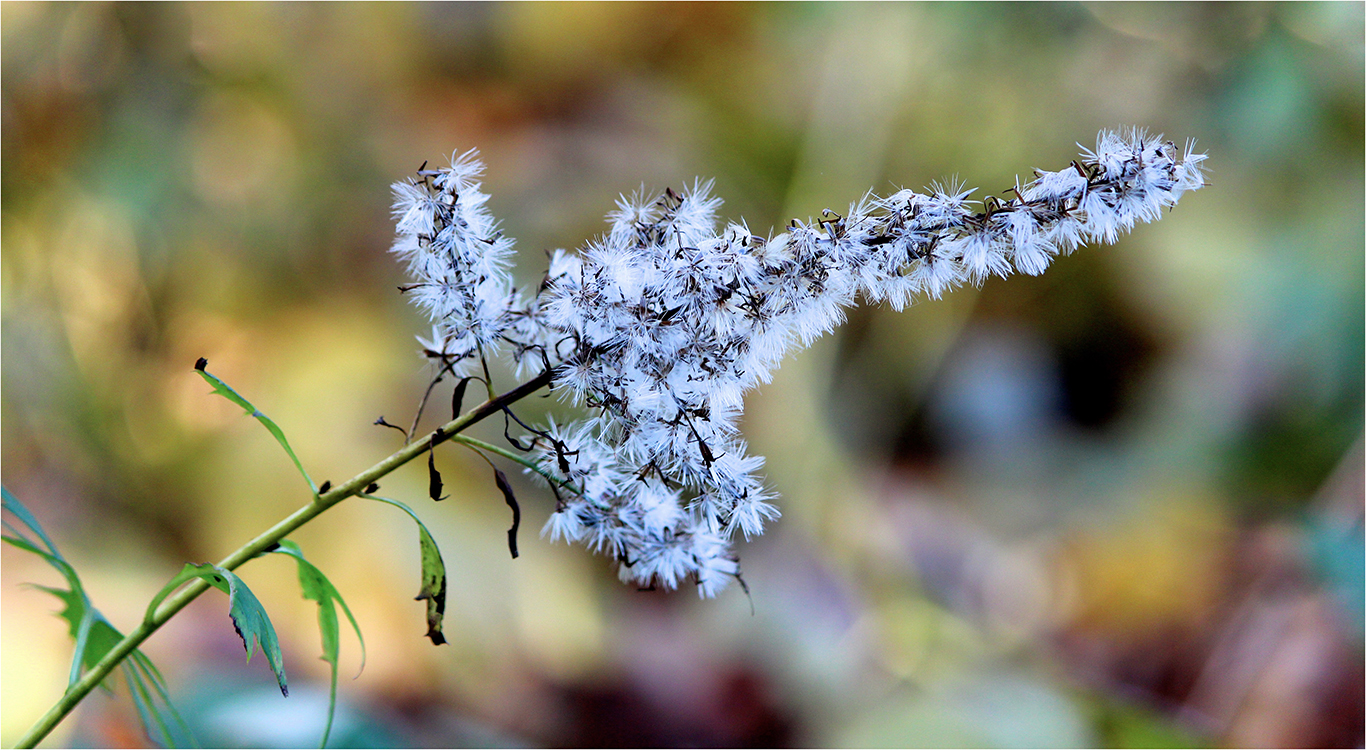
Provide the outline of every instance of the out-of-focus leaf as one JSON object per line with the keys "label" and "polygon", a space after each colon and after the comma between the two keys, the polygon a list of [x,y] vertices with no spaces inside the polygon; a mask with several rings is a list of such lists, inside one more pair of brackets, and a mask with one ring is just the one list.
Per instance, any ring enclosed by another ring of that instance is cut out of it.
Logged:
{"label": "out-of-focus leaf", "polygon": [[[40,586],[34,587],[56,596],[65,605],[58,615],[67,622],[75,644],[68,686],[79,680],[84,671],[98,664],[124,637],[92,604],[73,566],[65,560],[32,514],[5,488],[0,488],[3,499],[3,509],[13,514],[40,539],[47,549],[42,549],[21,530],[6,520],[4,524],[14,535],[4,535],[5,542],[41,557],[59,571],[68,582],[69,589]],[[150,659],[136,649],[120,666],[146,733],[154,742],[174,747],[183,744],[194,745],[194,740],[185,722],[171,703],[162,676]],[[109,691],[108,682],[102,682],[100,686]]]}
{"label": "out-of-focus leaf", "polygon": [[318,618],[323,647],[322,659],[331,665],[331,676],[328,715],[319,747],[326,747],[335,714],[339,660],[339,623],[335,605],[340,604],[356,634],[362,650],[362,670],[365,658],[365,646],[361,631],[352,613],[335,587],[320,570],[305,558],[299,546],[290,540],[282,540],[274,552],[292,557],[296,560],[300,584],[305,598],[318,602]]}
{"label": "out-of-focus leaf", "polygon": [[[10,512],[17,517],[42,540],[52,555],[60,559],[60,555],[52,541],[47,536],[36,519],[26,507],[6,488],[0,487],[0,502],[5,510]],[[23,532],[6,523],[9,527],[22,537]]]}
{"label": "out-of-focus leaf", "polygon": [[[151,729],[154,725],[162,738],[161,743],[173,747],[181,745],[198,746],[187,724],[170,703],[164,679],[149,659],[139,652],[135,652],[123,665],[123,671],[135,706],[148,735],[156,741],[156,736]],[[168,724],[167,717],[173,721],[174,725]],[[164,704],[165,710],[159,707]]]}
{"label": "out-of-focus leaf", "polygon": [[1104,735],[1104,746],[1115,748],[1191,748],[1210,747],[1208,740],[1193,733],[1173,720],[1143,709],[1107,702],[1098,718],[1099,729]]}
{"label": "out-of-focus leaf", "polygon": [[207,360],[200,358],[196,363],[195,370],[214,388],[214,392],[240,406],[251,416],[259,420],[276,439],[292,460],[314,494],[318,493],[317,487],[304,468],[300,460],[290,446],[282,430],[270,419],[224,382],[206,371]]}
{"label": "out-of-focus leaf", "polygon": [[63,574],[71,589],[37,588],[55,594],[68,605],[59,615],[69,621],[75,645],[69,676],[68,687],[79,680],[83,668],[98,662],[106,652],[88,653],[90,634],[96,618],[96,611],[91,604],[73,567],[59,555],[44,551],[14,528],[9,527],[21,536],[5,536],[3,541],[41,557]]}
{"label": "out-of-focus leaf", "polygon": [[[39,588],[55,595],[66,605],[59,615],[68,621],[75,646],[69,677],[68,686],[75,684],[80,678],[83,670],[99,662],[112,646],[122,639],[122,635],[108,624],[92,605],[74,568],[60,554],[53,543],[42,530],[35,517],[6,489],[2,489],[3,508],[13,514],[42,540],[47,550],[41,549],[19,529],[6,523],[16,536],[5,536],[4,541],[41,557],[60,572],[67,581],[70,589]],[[92,633],[96,634],[96,645],[92,648]],[[96,622],[104,622],[96,633]],[[109,631],[115,636],[110,640]]]}
{"label": "out-of-focus leaf", "polygon": [[77,681],[83,670],[94,666],[123,638],[122,634],[90,605],[88,598],[82,592],[43,586],[34,586],[60,599],[65,607],[57,614],[68,623],[70,635],[78,641],[81,658],[75,673]]}
{"label": "out-of-focus leaf", "polygon": [[154,613],[157,605],[182,584],[194,578],[201,578],[230,596],[230,617],[239,636],[243,640],[249,662],[255,651],[254,641],[259,646],[276,678],[283,695],[288,696],[287,682],[282,662],[282,655],[274,628],[267,614],[259,601],[242,580],[231,571],[208,563],[195,564],[187,563],[183,570],[155,596],[147,611],[148,618]]}
{"label": "out-of-focus leaf", "polygon": [[427,529],[412,509],[405,504],[398,501],[373,495],[364,494],[360,496],[398,507],[410,516],[418,526],[421,561],[422,565],[422,585],[416,600],[427,602],[427,614],[428,630],[427,635],[435,646],[447,643],[442,630],[447,588],[446,569],[438,547]]}

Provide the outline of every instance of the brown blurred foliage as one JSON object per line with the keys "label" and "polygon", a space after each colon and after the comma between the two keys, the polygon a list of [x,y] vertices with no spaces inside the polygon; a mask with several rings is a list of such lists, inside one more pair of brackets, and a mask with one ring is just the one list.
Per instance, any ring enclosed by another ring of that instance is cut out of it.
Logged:
{"label": "brown blurred foliage", "polygon": [[[746,435],[782,496],[783,521],[740,550],[755,609],[738,589],[716,601],[622,588],[603,559],[524,536],[520,560],[505,554],[506,511],[483,463],[453,450],[437,455],[452,500],[428,504],[421,466],[390,477],[384,491],[417,507],[438,537],[452,574],[446,648],[425,641],[412,525],[397,514],[353,499],[295,537],[350,601],[367,635],[369,662],[357,681],[344,680],[335,744],[631,746],[1362,746],[1363,20],[1361,3],[1230,4],[8,4],[0,6],[4,484],[39,516],[113,622],[125,628],[183,562],[217,559],[307,499],[293,468],[263,430],[206,389],[190,370],[197,356],[282,425],[315,479],[342,480],[394,450],[394,434],[370,425],[378,414],[407,421],[428,378],[412,338],[424,325],[395,290],[403,274],[389,256],[388,184],[458,148],[483,151],[492,209],[521,247],[520,278],[535,284],[547,250],[590,239],[618,193],[714,176],[727,213],[760,231],[879,190],[956,176],[994,193],[1035,167],[1059,169],[1103,127],[1142,125],[1209,150],[1211,186],[1111,248],[1084,248],[1037,278],[999,279],[905,311],[860,307],[837,333],[791,359],[747,404]],[[241,572],[274,616],[295,690],[282,700],[257,662],[245,667],[220,598],[198,602],[147,644],[206,747],[313,744],[326,690],[313,615],[286,563],[262,559]],[[3,573],[3,742],[10,743],[60,695],[71,649],[50,596],[20,584],[55,582],[39,563],[6,546]],[[145,743],[122,696],[92,698],[50,741],[103,746]],[[517,487],[533,530],[553,503],[530,485]],[[359,649],[343,635],[343,673],[355,674]]]}

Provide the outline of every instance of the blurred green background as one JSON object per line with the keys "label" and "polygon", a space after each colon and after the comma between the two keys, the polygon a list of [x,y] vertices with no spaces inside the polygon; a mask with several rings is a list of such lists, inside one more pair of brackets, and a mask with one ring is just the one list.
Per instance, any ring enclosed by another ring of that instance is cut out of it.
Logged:
{"label": "blurred green background", "polygon": [[[1363,4],[440,4],[3,4],[3,481],[46,525],[115,625],[132,627],[149,597],[186,561],[216,560],[308,499],[290,463],[264,431],[207,388],[191,369],[197,356],[283,426],[314,479],[344,480],[398,447],[376,416],[407,424],[429,375],[413,338],[427,327],[394,288],[406,279],[390,256],[389,184],[459,148],[483,151],[491,209],[520,244],[519,277],[535,284],[548,248],[577,246],[599,231],[617,193],[714,177],[727,214],[759,231],[879,192],[956,176],[990,194],[1039,168],[1060,169],[1104,127],[1140,125],[1209,150],[1209,186],[1113,247],[1084,248],[1037,278],[998,279],[904,311],[861,306],[840,330],[790,359],[748,402],[744,432],[780,494],[784,519],[740,551],[755,610],[736,586],[715,601],[622,587],[607,560],[535,538],[554,501],[515,476],[526,518],[520,560],[507,559],[507,511],[483,462],[452,447],[437,456],[452,499],[430,504],[423,466],[409,466],[384,482],[386,494],[414,504],[433,529],[451,572],[445,647],[425,640],[414,529],[394,510],[352,499],[294,536],[347,597],[366,634],[370,658],[359,680],[343,679],[337,744],[441,746],[1361,746],[1363,739]],[[259,659],[247,666],[219,595],[198,601],[147,644],[206,746],[310,745],[320,731],[326,687],[312,603],[300,601],[291,564],[267,558],[240,571],[275,618],[294,691],[282,700]],[[3,743],[11,744],[62,692],[71,648],[51,597],[22,583],[57,583],[52,570],[6,545],[3,554]],[[130,746],[145,742],[122,692],[92,698],[49,739],[52,745]],[[356,644],[343,634],[343,676],[360,666]]]}

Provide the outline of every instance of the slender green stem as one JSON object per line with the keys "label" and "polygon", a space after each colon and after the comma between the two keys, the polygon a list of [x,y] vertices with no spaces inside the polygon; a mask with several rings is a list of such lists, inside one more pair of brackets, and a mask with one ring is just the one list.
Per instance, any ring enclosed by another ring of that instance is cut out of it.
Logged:
{"label": "slender green stem", "polygon": [[[501,395],[494,397],[463,415],[441,426],[420,440],[411,442],[393,454],[347,481],[320,495],[223,559],[218,565],[231,571],[275,546],[288,535],[348,497],[364,492],[369,485],[407,463],[431,448],[456,436],[459,432],[548,385],[552,377],[547,372]],[[99,684],[149,637],[177,613],[211,586],[202,579],[197,578],[165,599],[157,610],[130,632],[73,685],[66,692],[46,714],[36,722],[17,744],[18,748],[33,748],[45,737]]]}
{"label": "slender green stem", "polygon": [[566,489],[578,495],[582,495],[583,491],[567,480],[556,477],[542,469],[535,460],[506,449],[466,435],[455,435],[450,439],[454,442],[458,442],[480,450],[495,454],[520,464],[535,472],[550,482]]}

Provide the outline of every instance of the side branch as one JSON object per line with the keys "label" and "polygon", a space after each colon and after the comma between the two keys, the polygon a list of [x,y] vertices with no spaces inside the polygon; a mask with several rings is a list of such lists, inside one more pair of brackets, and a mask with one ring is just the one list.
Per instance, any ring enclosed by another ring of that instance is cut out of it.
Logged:
{"label": "side branch", "polygon": [[[232,571],[255,557],[273,548],[288,535],[346,498],[360,494],[371,484],[412,460],[434,445],[444,442],[476,423],[548,385],[552,379],[552,372],[547,372],[485,402],[463,415],[439,427],[423,439],[411,442],[390,456],[345,482],[323,493],[223,559],[218,566]],[[73,685],[61,698],[15,745],[19,748],[34,748],[99,684],[149,637],[177,613],[211,586],[202,579],[195,579],[166,599],[156,611],[131,631]]]}

